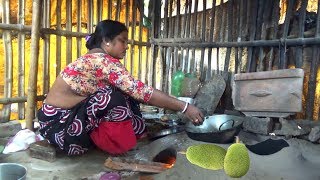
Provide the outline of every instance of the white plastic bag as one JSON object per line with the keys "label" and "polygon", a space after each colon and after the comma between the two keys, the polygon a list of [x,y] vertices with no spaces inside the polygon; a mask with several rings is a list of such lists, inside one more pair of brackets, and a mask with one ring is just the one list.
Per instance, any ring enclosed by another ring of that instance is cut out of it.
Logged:
{"label": "white plastic bag", "polygon": [[25,130],[21,130],[11,139],[10,139],[5,148],[3,151],[3,154],[7,154],[12,152],[16,152],[22,150],[24,150],[28,148],[30,144],[44,139],[42,136],[38,135],[37,135],[32,131],[28,129],[23,129]]}

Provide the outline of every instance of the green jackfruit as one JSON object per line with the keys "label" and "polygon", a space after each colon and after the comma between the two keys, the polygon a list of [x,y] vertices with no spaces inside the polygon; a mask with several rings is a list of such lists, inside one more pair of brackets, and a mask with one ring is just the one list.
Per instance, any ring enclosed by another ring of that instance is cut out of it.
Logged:
{"label": "green jackfruit", "polygon": [[226,156],[226,150],[223,148],[219,146],[212,144],[203,144],[199,145],[196,145],[188,147],[186,154],[186,156],[189,162],[196,165],[206,169],[216,170],[223,169],[225,154]]}
{"label": "green jackfruit", "polygon": [[239,143],[239,140],[237,140],[237,142],[233,144],[228,148],[224,161],[224,169],[225,173],[231,177],[236,178],[242,177],[243,176],[248,172],[250,165],[250,160],[247,148],[246,147],[243,143]]}

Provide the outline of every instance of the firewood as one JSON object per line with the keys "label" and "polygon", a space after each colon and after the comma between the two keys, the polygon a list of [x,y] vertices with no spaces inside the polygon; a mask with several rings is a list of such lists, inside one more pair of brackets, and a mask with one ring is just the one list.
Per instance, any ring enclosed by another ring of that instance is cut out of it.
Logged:
{"label": "firewood", "polygon": [[122,159],[114,157],[109,157],[105,162],[104,164],[107,168],[115,170],[123,170],[141,172],[156,173],[160,173],[172,167],[172,165],[163,163],[147,161],[131,159]]}

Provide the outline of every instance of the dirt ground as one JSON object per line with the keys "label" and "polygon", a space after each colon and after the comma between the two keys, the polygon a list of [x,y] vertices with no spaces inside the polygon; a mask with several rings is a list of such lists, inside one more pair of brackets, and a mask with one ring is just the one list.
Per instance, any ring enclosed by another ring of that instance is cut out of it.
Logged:
{"label": "dirt ground", "polygon": [[[250,168],[247,174],[239,179],[248,180],[320,180],[320,145],[311,143],[307,141],[293,138],[286,140],[289,144],[289,146],[274,154],[265,156],[255,154],[249,151],[250,159]],[[27,179],[33,180],[72,180],[77,179],[98,180],[103,173],[113,171],[105,168],[103,164],[109,155],[98,150],[94,150],[80,157],[68,157],[62,154],[58,154],[57,160],[52,163],[37,159],[32,158],[28,155],[28,151],[24,151],[13,153],[8,155],[0,154],[0,162],[12,162],[24,165],[27,169]],[[225,174],[223,170],[216,171],[203,169],[188,162],[185,155],[178,153],[176,162],[173,168],[158,174],[146,174],[130,172],[119,172],[123,179],[131,180],[146,177],[153,179],[166,180],[208,180],[212,179],[219,180],[225,180],[232,179]],[[179,134],[171,135],[157,140],[150,143],[140,143],[135,150],[130,151],[127,155],[128,158],[135,158],[143,160],[150,160],[161,151],[169,147],[174,148],[178,151],[185,151],[191,145],[199,144],[203,142],[191,140],[184,132]],[[242,138],[244,143],[253,144],[263,139],[252,136],[251,137],[240,133],[240,138]],[[231,144],[217,144],[226,148]]]}

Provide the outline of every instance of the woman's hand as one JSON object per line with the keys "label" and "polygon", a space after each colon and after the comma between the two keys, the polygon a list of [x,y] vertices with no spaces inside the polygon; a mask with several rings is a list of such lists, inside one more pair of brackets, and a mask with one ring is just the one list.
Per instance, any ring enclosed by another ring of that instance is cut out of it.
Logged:
{"label": "woman's hand", "polygon": [[203,122],[203,114],[198,108],[191,104],[189,104],[185,112],[184,113],[192,122],[195,125],[201,125]]}

